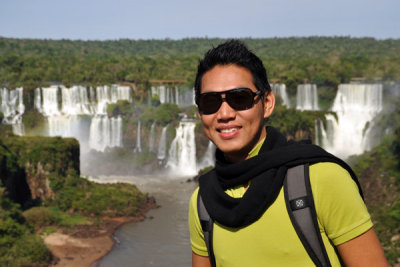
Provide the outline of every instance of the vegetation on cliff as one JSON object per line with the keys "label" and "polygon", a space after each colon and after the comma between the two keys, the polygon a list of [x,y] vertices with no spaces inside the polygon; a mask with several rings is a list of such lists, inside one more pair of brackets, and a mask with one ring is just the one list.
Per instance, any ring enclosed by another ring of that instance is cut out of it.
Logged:
{"label": "vegetation on cliff", "polygon": [[[82,224],[95,224],[101,217],[132,216],[138,215],[146,204],[153,203],[152,198],[140,192],[136,186],[127,184],[117,184],[107,185],[93,183],[79,176],[79,144],[75,139],[69,138],[64,139],[57,137],[23,137],[9,136],[5,138],[0,138],[0,237],[0,265],[11,266],[46,266],[52,259],[51,255],[34,229],[45,234],[49,226],[55,226],[72,228]],[[25,210],[22,215],[21,207]]]}
{"label": "vegetation on cliff", "polygon": [[349,160],[355,172],[359,177],[360,182],[363,189],[366,203],[375,225],[375,229],[384,247],[385,253],[391,264],[398,263],[400,258],[400,156],[400,99],[391,102],[394,108],[391,113],[382,117],[380,121],[385,121],[390,120],[391,128],[394,130],[384,138],[380,145],[369,151],[359,156],[354,156]]}
{"label": "vegetation on cliff", "polygon": [[43,241],[36,233],[32,225],[27,222],[22,214],[18,204],[16,204],[7,197],[5,195],[5,188],[0,186],[0,266],[13,266],[18,267],[27,266],[48,266],[48,263],[52,260],[52,256],[45,245]]}

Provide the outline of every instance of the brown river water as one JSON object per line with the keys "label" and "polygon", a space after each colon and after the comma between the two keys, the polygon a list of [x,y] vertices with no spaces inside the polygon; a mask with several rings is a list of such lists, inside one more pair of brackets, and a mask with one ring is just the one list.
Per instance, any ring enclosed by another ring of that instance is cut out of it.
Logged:
{"label": "brown river water", "polygon": [[155,197],[157,202],[162,207],[149,211],[146,221],[135,223],[130,223],[123,226],[115,233],[115,237],[116,244],[111,252],[94,265],[101,267],[131,266],[138,267],[156,266],[159,267],[184,267],[191,266],[191,251],[187,218],[188,216],[188,206],[190,197],[197,184],[192,182],[186,182],[187,178],[182,178],[176,179],[163,177],[149,176],[141,177],[106,177],[96,178],[95,181],[100,182],[110,182],[117,181],[133,183],[143,192],[148,192]]}

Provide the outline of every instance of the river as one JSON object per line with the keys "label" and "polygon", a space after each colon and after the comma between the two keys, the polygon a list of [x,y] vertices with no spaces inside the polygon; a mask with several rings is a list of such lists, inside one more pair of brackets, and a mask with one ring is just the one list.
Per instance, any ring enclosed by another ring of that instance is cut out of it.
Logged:
{"label": "river", "polygon": [[184,267],[191,266],[191,252],[187,219],[188,211],[188,205],[190,197],[197,184],[192,182],[186,182],[187,178],[174,179],[156,176],[143,176],[141,177],[102,177],[94,181],[100,182],[110,182],[117,181],[133,183],[143,192],[148,192],[155,197],[160,208],[149,211],[146,221],[135,223],[130,223],[123,226],[115,233],[116,244],[111,252],[96,264],[96,266],[103,267],[128,266],[141,267],[153,266],[160,267]]}

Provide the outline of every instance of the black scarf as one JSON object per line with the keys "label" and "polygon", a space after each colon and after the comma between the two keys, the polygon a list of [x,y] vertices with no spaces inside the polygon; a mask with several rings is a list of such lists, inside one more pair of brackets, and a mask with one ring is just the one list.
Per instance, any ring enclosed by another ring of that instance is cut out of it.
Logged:
{"label": "black scarf", "polygon": [[[287,169],[294,166],[308,163],[311,164],[319,162],[333,162],[338,164],[345,168],[356,182],[361,192],[360,186],[354,173],[351,169],[345,162],[322,149],[318,146],[302,142],[287,141],[285,137],[279,131],[272,127],[267,127],[267,137],[257,156],[238,163],[232,163],[226,160],[221,150],[217,149],[216,154],[216,165],[214,169],[199,178],[199,193],[202,197],[205,207],[213,220],[227,227],[244,227],[258,220],[264,212],[274,202],[278,195],[283,184]],[[232,198],[224,192],[226,189],[245,184],[251,179],[251,185],[242,198]]]}

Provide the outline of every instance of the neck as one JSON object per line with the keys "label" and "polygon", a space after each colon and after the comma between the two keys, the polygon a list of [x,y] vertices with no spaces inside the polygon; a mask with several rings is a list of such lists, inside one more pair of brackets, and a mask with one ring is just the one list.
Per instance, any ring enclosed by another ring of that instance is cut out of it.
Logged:
{"label": "neck", "polygon": [[230,153],[224,153],[225,157],[230,161],[234,163],[235,163],[247,160],[250,157],[249,154],[253,149],[256,146],[267,136],[266,128],[262,127],[260,131],[257,134],[258,137],[253,139],[254,141],[242,150]]}

